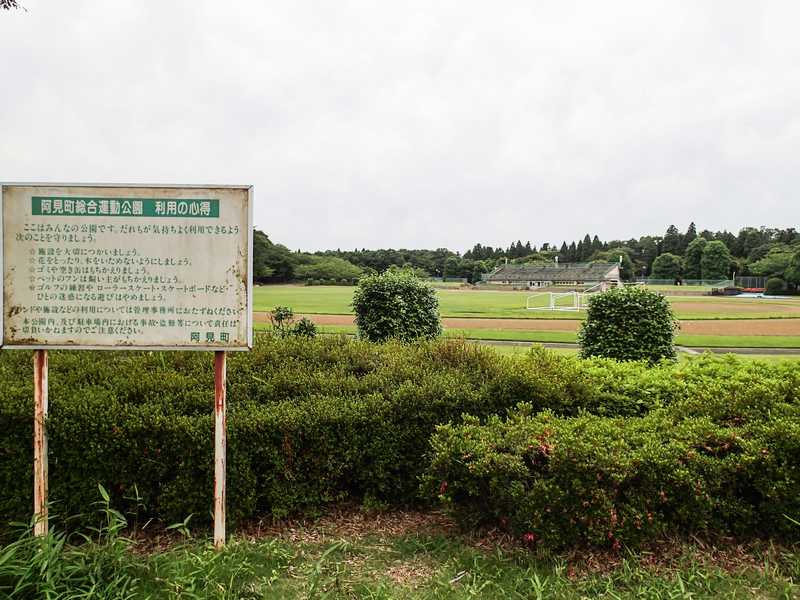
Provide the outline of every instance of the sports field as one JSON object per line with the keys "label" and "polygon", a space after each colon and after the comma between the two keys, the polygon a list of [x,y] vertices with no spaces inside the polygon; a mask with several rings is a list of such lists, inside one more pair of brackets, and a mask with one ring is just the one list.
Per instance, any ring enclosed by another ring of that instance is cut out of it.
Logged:
{"label": "sports field", "polygon": [[[800,348],[800,298],[772,299],[695,296],[669,296],[669,300],[682,325],[677,342],[684,346],[705,347]],[[437,289],[446,335],[467,337],[473,339],[542,342],[574,342],[584,312],[531,311],[525,308],[527,299],[533,293],[522,291],[497,291],[454,289]],[[257,324],[266,320],[266,313],[278,305],[291,307],[296,313],[310,316],[325,332],[354,333],[355,329],[350,305],[354,288],[347,286],[272,285],[255,287],[254,292],[254,310]],[[549,300],[546,295],[535,298],[543,307]]]}
{"label": "sports field", "polygon": [[[437,289],[440,302],[440,311],[443,317],[465,317],[535,319],[561,319],[574,320],[581,317],[583,313],[538,311],[526,310],[526,300],[533,293],[524,291],[496,291],[453,289]],[[702,296],[669,296],[678,319],[695,320],[722,319],[768,319],[783,318],[800,319],[800,298],[779,299],[729,298]],[[268,311],[279,305],[291,307],[296,313],[341,315],[353,313],[350,305],[354,288],[349,286],[270,285],[254,287],[254,310],[258,312]],[[536,297],[536,305],[545,306],[549,300],[544,294]]]}

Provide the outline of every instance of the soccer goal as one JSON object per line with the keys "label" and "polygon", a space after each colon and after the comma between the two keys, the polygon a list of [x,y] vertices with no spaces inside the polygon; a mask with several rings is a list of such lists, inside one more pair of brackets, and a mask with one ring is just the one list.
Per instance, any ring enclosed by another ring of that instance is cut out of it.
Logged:
{"label": "soccer goal", "polygon": [[570,311],[574,312],[584,310],[588,307],[588,303],[591,296],[602,292],[602,284],[596,284],[582,291],[554,292],[542,292],[528,296],[526,302],[526,310],[553,311]]}

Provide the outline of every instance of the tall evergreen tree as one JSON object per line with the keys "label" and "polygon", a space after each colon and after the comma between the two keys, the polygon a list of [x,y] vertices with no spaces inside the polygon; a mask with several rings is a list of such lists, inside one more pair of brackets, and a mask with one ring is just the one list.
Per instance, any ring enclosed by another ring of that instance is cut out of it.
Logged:
{"label": "tall evergreen tree", "polygon": [[704,237],[697,237],[689,244],[686,251],[684,275],[686,279],[693,280],[698,280],[702,278],[702,269],[701,267],[703,252],[708,242]]}
{"label": "tall evergreen tree", "polygon": [[684,253],[692,241],[697,238],[697,232],[695,223],[691,222],[686,232],[683,237],[682,242],[682,249]]}
{"label": "tall evergreen tree", "polygon": [[586,261],[591,257],[592,253],[592,241],[590,235],[586,234],[583,240],[583,247],[582,252],[580,258],[581,262]]}
{"label": "tall evergreen tree", "polygon": [[576,262],[577,260],[577,247],[575,242],[573,241],[569,247],[568,256],[568,262]]}
{"label": "tall evergreen tree", "polygon": [[661,253],[669,253],[679,255],[683,253],[682,248],[682,236],[679,231],[674,225],[670,225],[667,230],[662,242]]}

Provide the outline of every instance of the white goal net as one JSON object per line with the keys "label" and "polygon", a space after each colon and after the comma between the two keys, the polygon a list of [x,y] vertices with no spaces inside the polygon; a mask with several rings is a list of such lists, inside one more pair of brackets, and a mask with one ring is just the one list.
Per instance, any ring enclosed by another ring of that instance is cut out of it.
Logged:
{"label": "white goal net", "polygon": [[553,311],[577,311],[586,310],[590,298],[595,294],[602,293],[601,283],[581,291],[555,292],[542,292],[528,296],[526,302],[526,310]]}

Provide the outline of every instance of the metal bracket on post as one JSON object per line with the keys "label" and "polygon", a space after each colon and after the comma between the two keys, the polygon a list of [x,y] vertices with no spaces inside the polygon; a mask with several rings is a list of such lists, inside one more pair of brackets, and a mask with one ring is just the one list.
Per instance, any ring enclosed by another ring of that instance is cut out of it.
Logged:
{"label": "metal bracket on post", "polygon": [[226,534],[225,517],[226,456],[226,351],[216,351],[214,364],[215,384],[215,427],[214,460],[215,471],[214,484],[214,545],[216,549],[220,549],[224,546]]}
{"label": "metal bracket on post", "polygon": [[48,410],[48,357],[47,350],[35,350],[33,358],[34,364],[34,491],[34,535],[39,536],[45,536],[48,532],[48,448],[46,426],[46,421]]}

